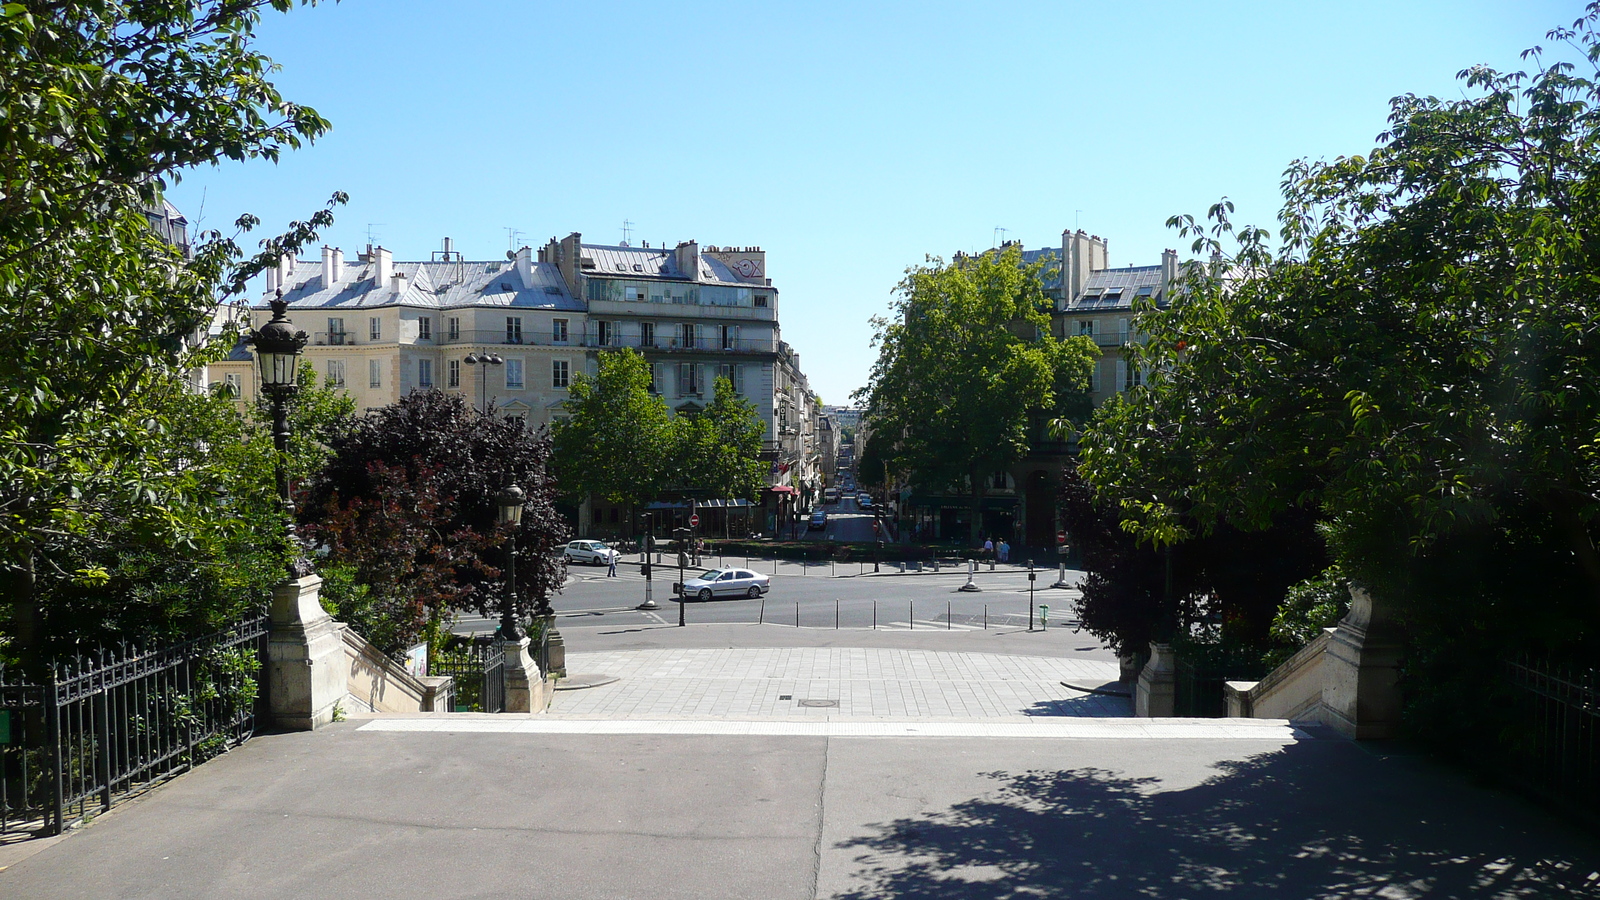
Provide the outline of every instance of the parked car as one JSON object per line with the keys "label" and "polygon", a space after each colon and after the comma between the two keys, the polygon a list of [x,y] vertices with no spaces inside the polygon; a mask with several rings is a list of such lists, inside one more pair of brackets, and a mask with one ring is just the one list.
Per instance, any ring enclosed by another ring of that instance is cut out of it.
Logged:
{"label": "parked car", "polygon": [[820,530],[825,530],[827,523],[827,512],[821,508],[813,511],[809,519],[807,527],[807,531]]}
{"label": "parked car", "polygon": [[570,563],[588,563],[595,566],[609,565],[613,558],[619,559],[622,554],[597,540],[575,540],[566,545],[563,551],[563,555]]}
{"label": "parked car", "polygon": [[715,596],[744,596],[754,599],[770,591],[770,576],[744,569],[730,568],[710,570],[684,583],[683,595],[708,602]]}
{"label": "parked car", "polygon": [[857,497],[857,501],[859,506],[864,509],[872,507],[873,503],[871,496],[866,493],[860,493]]}

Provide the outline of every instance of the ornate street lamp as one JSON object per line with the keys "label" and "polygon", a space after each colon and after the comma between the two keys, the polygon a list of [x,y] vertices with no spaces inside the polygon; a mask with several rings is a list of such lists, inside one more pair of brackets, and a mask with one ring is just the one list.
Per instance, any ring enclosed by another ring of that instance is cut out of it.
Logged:
{"label": "ornate street lamp", "polygon": [[516,531],[520,523],[526,496],[521,488],[513,484],[501,490],[496,496],[497,518],[500,523],[511,526],[511,532],[506,551],[506,579],[502,599],[500,630],[502,641],[519,641],[522,636],[518,627],[515,611],[515,563]]}
{"label": "ornate street lamp", "polygon": [[270,399],[273,415],[273,436],[275,451],[275,474],[279,496],[288,519],[286,537],[291,554],[289,566],[290,577],[296,580],[312,573],[295,531],[295,508],[291,497],[286,463],[290,433],[287,421],[287,402],[298,392],[297,376],[300,354],[307,342],[307,333],[294,330],[286,315],[287,305],[280,289],[269,303],[273,316],[267,323],[247,336],[246,343],[251,346],[257,358],[261,379],[261,390]]}
{"label": "ornate street lamp", "polygon": [[504,359],[497,354],[486,352],[476,354],[470,353],[464,358],[464,362],[470,366],[482,365],[484,367],[480,374],[480,397],[479,412],[486,412],[486,387],[488,376],[488,370],[490,366],[500,366],[504,364]]}

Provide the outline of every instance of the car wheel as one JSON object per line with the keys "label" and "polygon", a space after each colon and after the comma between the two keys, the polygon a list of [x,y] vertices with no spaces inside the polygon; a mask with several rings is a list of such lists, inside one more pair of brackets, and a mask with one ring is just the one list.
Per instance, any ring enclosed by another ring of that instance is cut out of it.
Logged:
{"label": "car wheel", "polygon": [[596,567],[600,567],[604,564],[602,560],[599,556],[595,556],[591,558],[591,564]]}
{"label": "car wheel", "polygon": [[710,601],[713,596],[712,590],[709,588],[702,588],[698,593],[697,597],[701,601]]}
{"label": "car wheel", "polygon": [[759,586],[753,585],[748,588],[747,595],[751,599],[757,599],[762,595]]}

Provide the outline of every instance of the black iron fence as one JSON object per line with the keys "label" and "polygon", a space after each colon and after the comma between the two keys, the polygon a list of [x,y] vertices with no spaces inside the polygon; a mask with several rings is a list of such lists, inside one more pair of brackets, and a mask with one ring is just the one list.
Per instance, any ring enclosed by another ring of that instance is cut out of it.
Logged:
{"label": "black iron fence", "polygon": [[260,615],[219,633],[180,644],[156,649],[122,647],[56,662],[42,684],[9,679],[0,671],[0,832],[59,833],[65,828],[215,756],[253,737],[258,719],[260,672],[268,627],[267,617]]}
{"label": "black iron fence", "polygon": [[1180,717],[1220,718],[1226,716],[1225,682],[1232,680],[1256,681],[1265,676],[1267,670],[1263,663],[1247,652],[1225,650],[1219,647],[1205,647],[1186,655],[1180,652],[1175,662],[1174,715]]}
{"label": "black iron fence", "polygon": [[1595,822],[1600,822],[1600,726],[1600,669],[1563,666],[1546,661],[1525,657],[1505,664],[1513,698],[1512,721],[1499,740],[1510,779]]}
{"label": "black iron fence", "polygon": [[429,666],[430,675],[451,676],[454,680],[454,701],[450,711],[499,713],[505,711],[505,657],[499,644],[491,641],[475,641],[460,644],[441,652]]}

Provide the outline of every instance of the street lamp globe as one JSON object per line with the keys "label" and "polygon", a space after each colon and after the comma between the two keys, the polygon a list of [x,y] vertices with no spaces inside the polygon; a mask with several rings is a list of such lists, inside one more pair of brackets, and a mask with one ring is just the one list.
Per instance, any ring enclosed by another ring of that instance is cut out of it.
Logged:
{"label": "street lamp globe", "polygon": [[267,323],[247,336],[246,343],[251,346],[257,358],[263,387],[269,395],[292,392],[296,386],[298,361],[307,340],[306,332],[294,330],[286,315],[287,305],[279,291],[274,299],[268,303],[274,315]]}
{"label": "street lamp globe", "polygon": [[500,625],[501,639],[505,641],[518,641],[522,638],[515,611],[515,562],[516,528],[520,524],[526,493],[518,486],[512,483],[496,494],[497,520],[502,524],[510,526],[510,533],[506,547],[506,579],[502,596],[501,620]]}
{"label": "street lamp globe", "polygon": [[513,484],[508,486],[497,493],[495,500],[497,507],[497,516],[499,522],[512,525],[520,524],[526,496],[525,492],[518,486]]}

